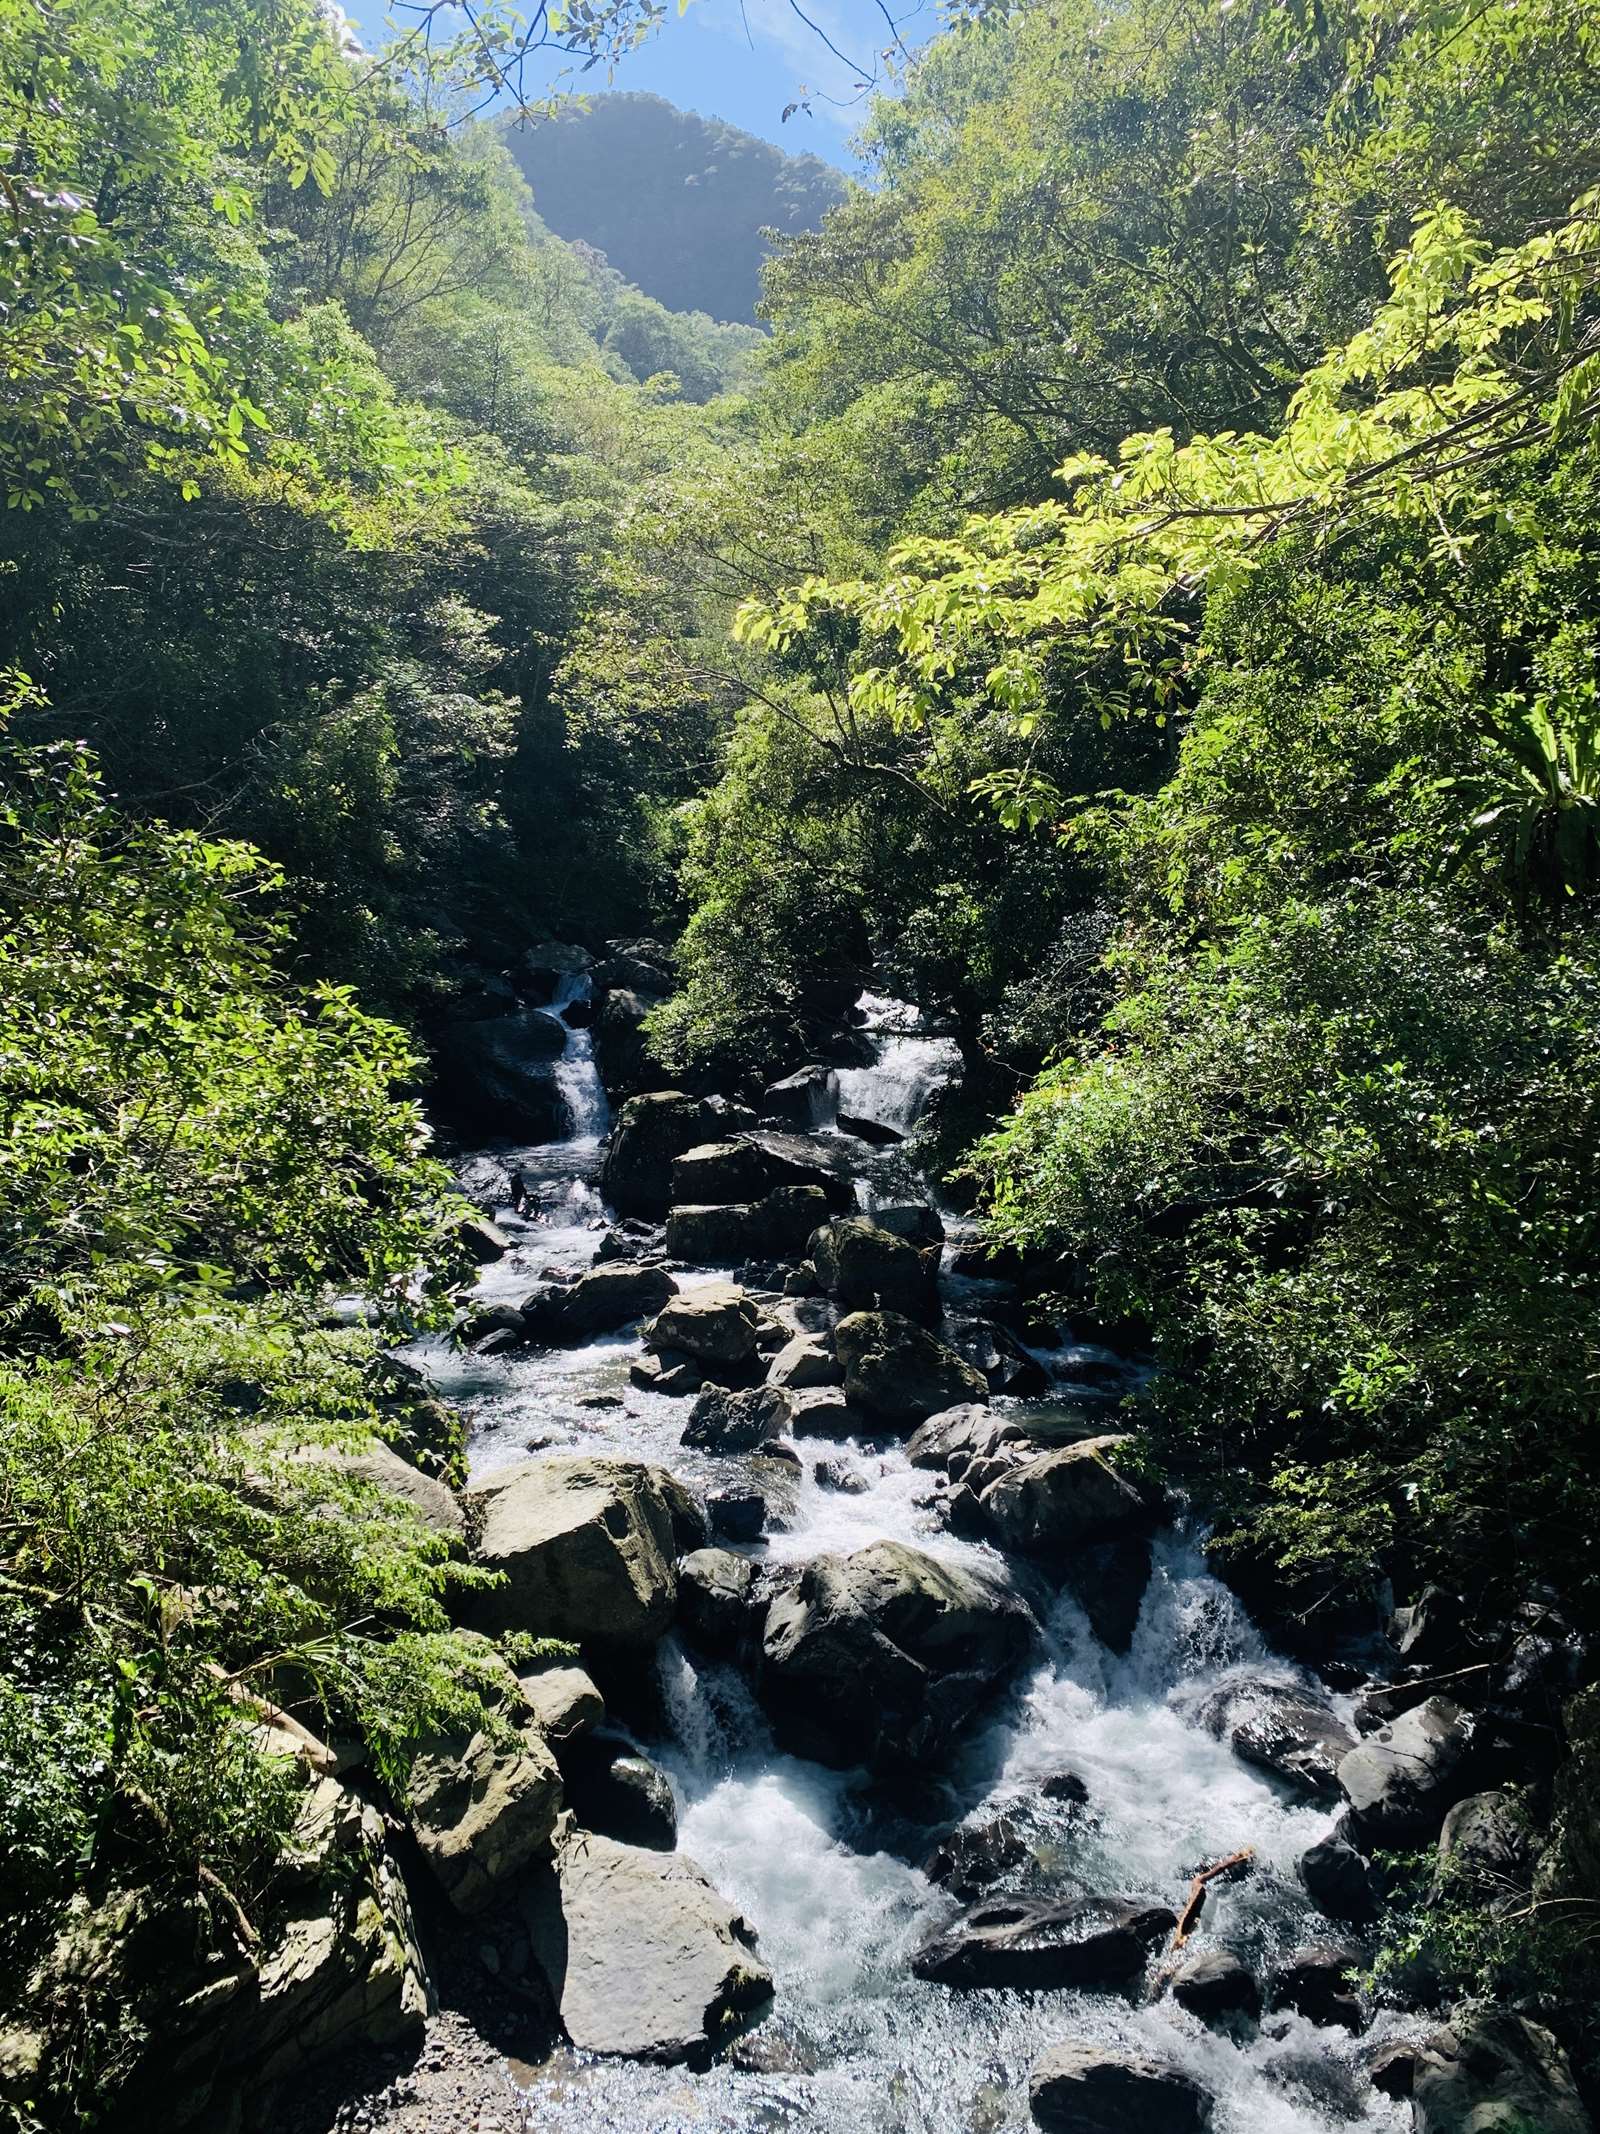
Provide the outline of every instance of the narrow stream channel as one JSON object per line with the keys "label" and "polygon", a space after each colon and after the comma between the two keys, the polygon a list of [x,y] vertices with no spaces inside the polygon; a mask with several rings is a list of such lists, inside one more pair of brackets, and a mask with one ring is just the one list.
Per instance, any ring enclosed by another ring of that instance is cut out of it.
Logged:
{"label": "narrow stream channel", "polygon": [[[1038,1668],[971,1736],[958,1764],[935,1784],[895,1791],[779,1753],[742,1678],[669,1639],[659,1653],[658,1720],[640,1744],[671,1776],[679,1804],[680,1846],[754,1925],[777,1988],[769,2017],[707,2072],[588,2060],[572,2052],[520,2071],[528,2125],[560,2134],[747,2134],[790,2127],[834,2134],[980,2134],[1028,2126],[1027,2071],[1048,2045],[1067,2038],[1144,2045],[1195,2074],[1217,2098],[1215,2134],[1325,2134],[1339,2128],[1401,2129],[1408,2113],[1369,2086],[1362,2064],[1396,2022],[1385,2016],[1360,2040],[1285,2013],[1225,2036],[1166,1998],[1139,2004],[1110,1993],[955,1992],[911,1977],[911,1952],[960,1908],[918,1865],[955,1821],[980,1824],[1007,1810],[1022,1820],[1053,1894],[1118,1893],[1178,1906],[1196,1870],[1236,1849],[1255,1848],[1254,1873],[1212,1890],[1194,1946],[1227,1945],[1263,1970],[1297,1943],[1331,1936],[1297,1884],[1294,1862],[1331,1824],[1326,1808],[1299,1804],[1198,1723],[1201,1706],[1230,1683],[1308,1679],[1268,1650],[1234,1597],[1207,1573],[1196,1535],[1178,1528],[1162,1538],[1130,1653],[1118,1658],[1096,1639],[1080,1608],[1012,1565],[1046,1627]],[[738,1480],[740,1461],[681,1447],[688,1404],[633,1387],[628,1371],[643,1345],[632,1335],[484,1360],[432,1343],[417,1351],[443,1392],[469,1411],[474,1476],[533,1453],[583,1451],[658,1461],[701,1489]],[[754,1554],[798,1560],[891,1537],[941,1557],[995,1564],[993,1550],[947,1532],[931,1507],[929,1481],[897,1446],[800,1439],[797,1484]],[[606,1217],[596,1184],[607,1111],[586,1032],[574,1032],[561,1075],[577,1131],[559,1145],[479,1151],[462,1164],[463,1185],[479,1203],[494,1200],[512,1163],[535,1183],[540,1213],[482,1283],[486,1299],[514,1300],[547,1268],[575,1270],[591,1262]],[[873,1001],[880,1063],[849,1074],[846,1108],[904,1130],[952,1061],[941,1040],[919,1037],[891,1003]],[[856,1495],[821,1485],[813,1469],[843,1454],[863,1481]],[[1045,1797],[1038,1782],[1066,1771],[1081,1779],[1087,1802]],[[1067,1385],[1043,1401],[995,1403],[1023,1414],[1056,1410],[1075,1397]],[[888,1153],[884,1176],[903,1174],[904,1158]]]}

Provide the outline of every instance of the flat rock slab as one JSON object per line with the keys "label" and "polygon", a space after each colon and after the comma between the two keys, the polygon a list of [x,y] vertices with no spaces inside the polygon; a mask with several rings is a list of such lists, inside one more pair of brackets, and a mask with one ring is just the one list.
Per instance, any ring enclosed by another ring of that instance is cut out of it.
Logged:
{"label": "flat rock slab", "polygon": [[537,1879],[524,1901],[533,1944],[572,2043],[583,2051],[676,2063],[706,2055],[744,2026],[772,1997],[772,1977],[755,1952],[753,1931],[692,1861],[680,1854],[651,1851],[573,1829],[564,1835],[552,1870]]}
{"label": "flat rock slab", "polygon": [[1152,1946],[1175,1928],[1175,1915],[1165,1906],[1121,1897],[1084,1897],[1057,1903],[1020,1899],[993,1900],[973,1907],[919,1949],[911,1965],[916,1977],[951,1986],[1051,1990],[1125,1987],[1142,1975]]}

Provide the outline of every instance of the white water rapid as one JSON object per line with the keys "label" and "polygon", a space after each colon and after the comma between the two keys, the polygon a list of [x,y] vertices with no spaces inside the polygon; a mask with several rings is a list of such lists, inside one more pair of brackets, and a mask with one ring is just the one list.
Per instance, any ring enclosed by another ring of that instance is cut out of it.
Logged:
{"label": "white water rapid", "polygon": [[[1100,1645],[1076,1604],[1033,1588],[1045,1635],[1035,1670],[974,1729],[955,1768],[894,1792],[778,1752],[745,1680],[669,1639],[659,1655],[658,1718],[639,1741],[671,1777],[680,1810],[679,1845],[753,1924],[777,1987],[770,2015],[707,2070],[595,2061],[569,2051],[517,2072],[529,2134],[1019,2134],[1028,2127],[1027,2072],[1048,2044],[1071,2038],[1144,2045],[1193,2072],[1217,2098],[1213,2134],[1313,2134],[1402,2128],[1407,2113],[1365,2081],[1363,2058],[1396,2021],[1386,2017],[1362,2040],[1282,2014],[1234,2037],[1210,2030],[1167,1997],[945,1989],[911,1977],[911,1953],[960,1908],[919,1865],[952,1824],[1016,1812],[1058,1892],[1149,1897],[1177,1910],[1197,1869],[1245,1846],[1257,1855],[1249,1878],[1212,1887],[1194,1946],[1228,1945],[1263,1969],[1298,1942],[1330,1936],[1296,1882],[1296,1857],[1330,1827],[1326,1810],[1296,1804],[1196,1721],[1207,1696],[1232,1680],[1298,1678],[1266,1649],[1235,1598],[1207,1573],[1194,1535],[1176,1529],[1162,1540],[1130,1653],[1119,1658]],[[587,1450],[663,1462],[699,1489],[740,1479],[740,1461],[682,1449],[687,1406],[629,1383],[640,1340],[623,1334],[570,1350],[526,1350],[486,1361],[433,1343],[418,1350],[442,1389],[468,1409],[476,1473],[539,1451]],[[791,1562],[892,1537],[949,1559],[996,1561],[989,1549],[945,1531],[931,1506],[930,1476],[911,1469],[902,1447],[803,1439],[793,1495],[769,1503],[769,1534],[749,1553]],[[486,1275],[486,1295],[515,1297],[545,1268],[582,1268],[593,1255],[601,1210],[594,1183],[605,1111],[585,1030],[568,1043],[574,1137],[550,1148],[485,1153],[464,1166],[467,1190],[488,1198],[513,1160],[535,1181],[541,1214],[513,1229],[515,1251]],[[840,1076],[851,1101],[907,1122],[948,1064],[943,1040],[887,1031],[880,1066]],[[1043,1797],[1037,1781],[1068,1770],[1084,1782],[1087,1805]],[[855,1495],[822,1485],[816,1464],[845,1459],[862,1483]],[[995,1404],[1060,1413],[1071,1388],[1046,1403]]]}
{"label": "white water rapid", "polygon": [[879,1056],[871,1066],[839,1069],[840,1113],[873,1121],[903,1136],[913,1131],[933,1092],[949,1084],[960,1071],[960,1052],[952,1038],[926,1034],[920,1012],[909,1003],[870,993],[863,995],[858,1005],[865,1016],[864,1032],[874,1043]]}

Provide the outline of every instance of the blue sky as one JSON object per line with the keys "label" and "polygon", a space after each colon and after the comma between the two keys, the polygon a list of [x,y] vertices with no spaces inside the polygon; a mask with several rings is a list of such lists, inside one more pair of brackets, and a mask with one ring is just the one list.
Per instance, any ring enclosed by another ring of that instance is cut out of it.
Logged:
{"label": "blue sky", "polygon": [[[798,0],[815,31],[784,0],[692,0],[681,19],[669,0],[667,21],[652,39],[620,65],[610,87],[654,92],[683,108],[730,121],[794,153],[809,152],[847,168],[853,163],[848,143],[866,108],[856,86],[861,76],[828,50],[828,41],[861,66],[874,65],[890,34],[876,0]],[[886,0],[906,43],[914,48],[938,28],[936,0]],[[384,10],[381,0],[345,0],[346,9],[370,47],[384,41]],[[602,94],[607,84],[600,70],[582,79],[584,94]],[[783,122],[782,113],[803,91],[811,91],[810,106]]]}

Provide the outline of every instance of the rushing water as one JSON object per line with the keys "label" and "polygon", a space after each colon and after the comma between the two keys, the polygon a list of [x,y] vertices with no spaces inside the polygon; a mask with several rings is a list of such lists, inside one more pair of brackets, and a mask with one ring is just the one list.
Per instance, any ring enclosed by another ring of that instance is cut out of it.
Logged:
{"label": "rushing water", "polygon": [[[1389,2018],[1361,2042],[1285,2014],[1236,2039],[1208,2029],[1167,1997],[1142,2002],[1104,1993],[953,1992],[912,1978],[912,1951],[959,1908],[917,1865],[951,1822],[1019,1813],[1060,1894],[1099,1892],[1156,1898],[1176,1909],[1197,1869],[1247,1845],[1257,1856],[1249,1878],[1212,1888],[1195,1945],[1226,1944],[1264,1967],[1298,1941],[1329,1933],[1298,1890],[1294,1861],[1329,1826],[1326,1812],[1294,1803],[1196,1722],[1198,1705],[1229,1680],[1296,1677],[1267,1650],[1235,1599],[1208,1574],[1193,1536],[1177,1529],[1162,1541],[1130,1653],[1118,1658],[1097,1642],[1074,1602],[1037,1595],[1046,1635],[1039,1665],[974,1733],[935,1797],[887,1801],[864,1782],[778,1752],[744,1680],[668,1641],[660,1652],[658,1732],[643,1744],[671,1775],[680,1808],[680,1845],[754,1924],[777,1987],[771,2015],[706,2072],[591,2061],[568,2051],[523,2075],[528,2126],[563,2134],[754,2134],[790,2128],[824,2134],[983,2134],[1028,2127],[1027,2071],[1048,2044],[1069,2038],[1142,2044],[1191,2071],[1217,2096],[1216,2134],[1329,2134],[1336,2128],[1400,2129],[1407,2115],[1364,2082],[1360,2061]],[[633,1388],[627,1375],[640,1341],[619,1335],[576,1349],[481,1360],[433,1347],[426,1357],[443,1390],[467,1405],[477,1473],[534,1451],[589,1450],[662,1461],[699,1486],[732,1480],[741,1463],[680,1447],[686,1404]],[[790,1561],[894,1537],[948,1558],[994,1561],[988,1549],[944,1531],[931,1506],[930,1477],[911,1469],[901,1448],[798,1440],[802,1469],[757,1554]],[[591,1259],[603,1213],[595,1185],[604,1104],[585,1031],[569,1042],[574,1139],[548,1148],[492,1151],[466,1164],[467,1189],[484,1198],[513,1161],[539,1182],[540,1217],[513,1227],[515,1251],[486,1275],[487,1294],[516,1296],[546,1267],[574,1269]],[[931,1061],[894,1048],[940,1043],[888,1028],[879,1082],[855,1082],[848,1101],[912,1116]],[[1085,1782],[1088,1806],[1042,1799],[1036,1782],[1067,1769]],[[822,1486],[814,1465],[844,1456],[867,1486],[857,1495]]]}
{"label": "rushing water", "polygon": [[949,1084],[960,1069],[960,1053],[953,1039],[926,1034],[919,1011],[909,1005],[884,996],[865,994],[859,1005],[866,1018],[864,1030],[875,1041],[878,1057],[871,1066],[839,1070],[840,1112],[876,1122],[904,1136],[912,1132],[934,1092]]}

